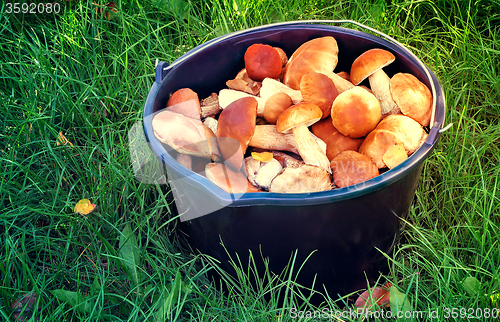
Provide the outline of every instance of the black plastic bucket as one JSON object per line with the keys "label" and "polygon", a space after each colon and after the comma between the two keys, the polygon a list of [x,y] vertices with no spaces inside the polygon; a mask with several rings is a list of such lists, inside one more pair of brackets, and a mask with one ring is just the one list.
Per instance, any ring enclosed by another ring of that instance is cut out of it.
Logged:
{"label": "black plastic bucket", "polygon": [[[390,253],[398,239],[402,225],[400,219],[406,216],[414,196],[424,162],[438,141],[445,116],[445,98],[440,85],[434,74],[411,52],[392,38],[352,21],[309,21],[274,24],[236,32],[214,39],[188,52],[169,66],[165,62],[157,66],[157,78],[150,91],[144,109],[144,130],[152,149],[164,162],[173,191],[177,208],[185,219],[182,228],[188,234],[192,246],[220,261],[223,269],[232,271],[226,251],[233,256],[236,252],[241,260],[248,259],[249,250],[257,257],[267,258],[272,271],[279,274],[289,262],[293,252],[297,251],[296,268],[312,253],[298,275],[297,282],[310,287],[316,274],[316,289],[323,291],[323,285],[331,296],[343,295],[367,287],[367,281],[379,277],[379,270],[384,270],[386,260],[381,252]],[[391,51],[396,57],[396,61],[384,69],[389,76],[399,72],[411,73],[430,88],[434,97],[433,115],[428,139],[413,155],[397,167],[361,184],[329,191],[301,194],[283,194],[264,192],[235,195],[228,194],[204,177],[183,167],[168,153],[167,148],[155,138],[152,128],[152,114],[164,108],[170,95],[180,88],[189,87],[203,98],[226,87],[224,82],[233,78],[244,66],[243,54],[252,43],[263,43],[280,47],[290,56],[304,41],[323,36],[333,36],[337,41],[339,49],[339,62],[335,71],[349,71],[353,60],[366,50],[377,47]],[[348,23],[364,27],[379,36],[351,29],[334,26],[330,23]]]}

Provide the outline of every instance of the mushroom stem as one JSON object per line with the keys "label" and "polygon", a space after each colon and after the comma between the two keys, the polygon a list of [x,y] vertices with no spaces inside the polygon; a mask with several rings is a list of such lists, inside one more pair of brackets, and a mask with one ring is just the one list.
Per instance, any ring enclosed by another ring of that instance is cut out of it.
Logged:
{"label": "mushroom stem", "polygon": [[257,107],[257,116],[263,117],[264,109],[265,104],[266,100],[260,97],[243,92],[235,90],[227,89],[222,89],[219,93],[219,104],[222,109],[224,109],[232,103],[237,100],[244,97],[252,97],[256,99],[258,104]]}
{"label": "mushroom stem", "polygon": [[386,73],[381,69],[379,69],[368,77],[371,89],[373,93],[381,103],[382,115],[385,115],[398,108],[397,104],[393,101],[390,89],[390,79]]}
{"label": "mushroom stem", "polygon": [[297,104],[303,101],[303,98],[300,90],[295,90],[276,80],[271,78],[265,78],[262,82],[262,86],[260,90],[260,97],[266,101],[270,97],[278,92],[282,92],[288,95],[292,99],[293,104]]}
{"label": "mushroom stem", "polygon": [[[275,125],[257,125],[254,134],[251,139],[248,145],[253,147],[260,148],[268,150],[273,150],[286,151],[301,155],[300,154],[297,145],[296,140],[293,134],[285,134],[278,132]],[[314,142],[315,141],[319,148],[324,153],[326,153],[326,143],[311,133],[310,134]]]}
{"label": "mushroom stem", "polygon": [[339,94],[345,91],[355,86],[351,83],[351,82],[345,79],[333,72],[331,72],[326,74],[333,82],[339,93]]}
{"label": "mushroom stem", "polygon": [[331,173],[330,162],[325,153],[320,147],[314,138],[306,125],[298,125],[292,129],[294,138],[300,155],[306,164],[318,166],[328,171],[328,173]]}

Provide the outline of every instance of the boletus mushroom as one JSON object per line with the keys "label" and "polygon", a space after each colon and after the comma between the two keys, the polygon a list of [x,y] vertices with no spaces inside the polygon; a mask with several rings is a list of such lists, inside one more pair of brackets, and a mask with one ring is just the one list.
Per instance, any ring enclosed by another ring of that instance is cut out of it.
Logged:
{"label": "boletus mushroom", "polygon": [[315,72],[310,72],[303,75],[300,81],[300,91],[302,95],[304,103],[309,103],[317,105],[323,112],[323,119],[329,116],[331,112],[332,103],[338,95],[339,93],[332,80],[324,74]]}
{"label": "boletus mushroom", "polygon": [[334,37],[328,36],[311,39],[304,43],[293,53],[284,69],[283,83],[293,89],[300,90],[300,81],[303,75],[309,72],[316,72],[324,74],[330,78],[334,83],[339,93],[343,92],[354,86],[351,82],[341,77],[333,72],[338,62],[338,46]]}
{"label": "boletus mushroom", "polygon": [[325,153],[314,139],[308,127],[321,119],[322,115],[321,109],[316,105],[308,103],[299,103],[301,104],[294,105],[282,112],[278,117],[276,125],[277,131],[281,133],[293,133],[297,148],[300,155],[306,164],[316,165],[323,168],[329,173],[331,172],[329,161]]}
{"label": "boletus mushroom", "polygon": [[152,125],[154,133],[158,140],[168,145],[179,153],[187,154],[198,157],[207,158],[216,161],[220,160],[220,154],[214,134],[207,126],[202,123],[200,119],[195,119],[167,110],[163,110],[155,115],[152,121]]}
{"label": "boletus mushroom", "polygon": [[265,77],[273,78],[277,78],[280,76],[282,69],[282,59],[279,52],[274,48],[268,45],[262,44],[254,44],[248,47],[244,55],[245,67],[249,77],[255,81],[262,81]]}
{"label": "boletus mushroom", "polygon": [[245,170],[248,180],[253,185],[257,188],[263,190],[269,190],[272,181],[278,173],[282,170],[282,166],[273,156],[272,152],[263,152],[270,154],[270,160],[262,160],[254,156],[255,152],[250,156],[245,159]]}
{"label": "boletus mushroom", "polygon": [[249,142],[253,135],[256,127],[257,105],[257,101],[252,97],[243,97],[230,104],[220,113],[217,126],[217,139],[222,156],[227,164],[236,171],[240,170],[243,162],[243,158]]}
{"label": "boletus mushroom", "polygon": [[376,164],[379,169],[387,167],[387,165],[384,161],[384,156],[390,147],[398,144],[402,144],[408,156],[415,152],[425,141],[428,136],[419,123],[407,116],[400,114],[395,114],[388,116],[381,121],[373,131],[368,134],[359,148],[359,152],[371,158]]}
{"label": "boletus mushroom", "polygon": [[333,126],[342,134],[351,138],[361,138],[371,132],[378,124],[382,117],[380,104],[377,98],[366,90],[358,86],[356,86],[338,95],[331,107],[331,115]]}
{"label": "boletus mushroom", "polygon": [[316,166],[303,163],[296,167],[285,167],[272,181],[269,190],[270,192],[285,193],[307,193],[331,190],[332,188],[330,173],[323,168]]}
{"label": "boletus mushroom", "polygon": [[382,115],[391,114],[395,114],[398,110],[398,106],[391,96],[391,92],[389,87],[390,77],[384,72],[382,68],[390,64],[395,60],[395,56],[390,52],[383,49],[375,48],[365,52],[355,59],[351,67],[350,79],[354,85],[359,85],[362,81],[368,77],[371,89],[376,97],[380,100],[381,109]]}
{"label": "boletus mushroom", "polygon": [[431,93],[427,86],[417,79],[414,75],[406,73],[399,73],[390,78],[390,89],[393,98],[396,102],[404,115],[408,116],[424,126],[429,126],[431,115],[433,98]]}
{"label": "boletus mushroom", "polygon": [[355,151],[346,150],[340,153],[334,158],[332,160],[330,164],[333,172],[333,180],[336,187],[340,188],[360,183],[379,175],[378,169],[374,162],[368,157]]}

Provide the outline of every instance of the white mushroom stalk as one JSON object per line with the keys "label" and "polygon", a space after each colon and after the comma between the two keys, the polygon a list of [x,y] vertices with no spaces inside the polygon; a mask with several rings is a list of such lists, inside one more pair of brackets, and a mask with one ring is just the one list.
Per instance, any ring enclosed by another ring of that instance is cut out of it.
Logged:
{"label": "white mushroom stalk", "polygon": [[306,125],[300,125],[292,128],[293,135],[300,155],[306,164],[315,165],[320,167],[324,169],[329,173],[331,173],[330,162],[325,153],[320,147],[316,141]]}
{"label": "white mushroom stalk", "polygon": [[381,69],[379,69],[370,76],[368,78],[370,85],[372,91],[375,96],[380,102],[382,113],[382,115],[388,114],[390,112],[398,109],[398,105],[394,101],[391,94],[390,89],[390,79],[388,75]]}
{"label": "white mushroom stalk", "polygon": [[303,98],[300,90],[295,90],[276,80],[271,78],[265,78],[262,83],[262,86],[260,90],[260,97],[266,101],[270,97],[275,94],[279,92],[283,92],[290,96],[292,100],[293,104],[297,104],[303,101]]}
{"label": "white mushroom stalk", "polygon": [[266,100],[260,97],[243,92],[235,90],[227,89],[222,89],[219,93],[219,104],[222,109],[225,109],[229,105],[235,101],[241,98],[246,97],[252,97],[256,99],[258,104],[257,109],[257,116],[263,117],[264,109],[265,104]]}
{"label": "white mushroom stalk", "polygon": [[325,73],[325,75],[329,77],[333,82],[339,93],[341,93],[348,90],[353,87],[354,87],[354,84],[347,80],[341,77],[335,73],[333,72],[329,72],[331,73]]}

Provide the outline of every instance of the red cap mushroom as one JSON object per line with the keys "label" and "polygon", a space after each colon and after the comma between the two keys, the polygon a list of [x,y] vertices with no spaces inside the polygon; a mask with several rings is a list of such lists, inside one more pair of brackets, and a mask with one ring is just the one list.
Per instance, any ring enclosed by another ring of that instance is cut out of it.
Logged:
{"label": "red cap mushroom", "polygon": [[226,163],[236,171],[240,170],[243,162],[243,158],[249,142],[253,135],[256,127],[257,107],[257,100],[251,97],[244,97],[233,102],[222,111],[219,116],[217,128],[217,137],[220,151]]}
{"label": "red cap mushroom", "polygon": [[170,97],[168,101],[166,106],[168,110],[175,112],[194,119],[199,119],[202,112],[199,99],[198,94],[189,88],[181,88],[173,93]]}
{"label": "red cap mushroom", "polygon": [[268,45],[262,44],[254,44],[247,48],[244,56],[245,66],[248,76],[255,81],[262,81],[265,77],[276,78],[280,76],[282,68],[282,59],[278,51],[274,48]]}

